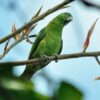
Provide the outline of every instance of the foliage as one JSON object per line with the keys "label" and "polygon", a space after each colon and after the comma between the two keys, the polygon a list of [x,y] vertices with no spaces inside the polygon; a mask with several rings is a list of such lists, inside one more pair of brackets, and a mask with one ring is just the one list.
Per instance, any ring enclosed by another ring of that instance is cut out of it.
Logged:
{"label": "foliage", "polygon": [[[24,80],[18,77],[15,77],[12,73],[12,68],[8,66],[4,67],[2,67],[4,68],[0,70],[0,100],[8,100],[9,97],[9,100],[82,100],[83,96],[82,92],[75,87],[70,84],[63,81],[61,83],[58,89],[56,90],[55,91],[53,95],[53,96],[48,96],[44,95],[39,93],[34,90],[34,83],[31,82],[31,80]],[[53,97],[54,96],[55,99],[53,99]],[[9,74],[8,72],[9,70]]]}

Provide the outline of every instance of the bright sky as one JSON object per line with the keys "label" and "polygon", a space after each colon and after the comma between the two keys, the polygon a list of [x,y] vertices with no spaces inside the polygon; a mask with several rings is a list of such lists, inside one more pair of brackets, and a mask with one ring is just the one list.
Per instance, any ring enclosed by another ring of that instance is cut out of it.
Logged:
{"label": "bright sky", "polygon": [[[60,61],[57,63],[53,62],[46,67],[45,69],[50,77],[55,80],[60,81],[60,80],[64,80],[68,81],[72,83],[79,88],[82,89],[85,94],[85,96],[84,100],[99,100],[100,96],[100,81],[94,81],[95,77],[100,76],[100,67],[97,63],[94,58],[75,58],[77,59],[72,59]],[[100,11],[98,11],[95,9],[90,9],[84,6],[81,3],[75,2],[69,5],[72,6],[67,9],[59,11],[47,17],[43,20],[39,22],[39,24],[35,29],[34,33],[38,33],[43,26],[46,26],[49,21],[54,17],[61,12],[66,12],[66,11],[70,12],[73,16],[73,22],[72,22],[67,26],[64,28],[63,33],[63,49],[62,54],[64,54],[80,52],[82,51],[83,44],[88,30],[97,17],[99,17],[100,15]],[[23,26],[24,22],[29,20],[32,16],[38,9],[42,4],[43,0],[40,1],[41,0],[29,0],[23,1],[25,0],[19,0],[18,3],[24,11],[27,16],[23,20],[23,17],[19,17],[13,12],[8,11],[10,10],[5,9],[5,10],[0,7],[0,37],[7,34],[11,31],[11,27],[14,22],[15,21],[17,25],[15,25],[19,28],[22,24]],[[23,60],[27,59],[27,56],[29,52],[31,45],[24,42],[22,42],[22,43],[15,47],[3,60],[10,60],[8,61],[15,60]],[[100,24],[100,20],[99,20],[96,25],[95,29],[91,38],[91,41],[89,47],[87,51],[99,51],[100,49],[99,42],[100,44],[100,27],[99,29]],[[47,87],[43,79],[41,79],[38,77],[37,76],[34,80],[37,85],[37,89],[41,90],[44,94],[48,93],[46,87]],[[63,0],[44,0],[45,1],[44,4],[42,12],[43,12],[57,4]],[[20,73],[21,71],[20,72],[21,69],[16,68],[15,72]],[[1,46],[0,50],[2,48]],[[42,88],[41,86],[42,84]]]}

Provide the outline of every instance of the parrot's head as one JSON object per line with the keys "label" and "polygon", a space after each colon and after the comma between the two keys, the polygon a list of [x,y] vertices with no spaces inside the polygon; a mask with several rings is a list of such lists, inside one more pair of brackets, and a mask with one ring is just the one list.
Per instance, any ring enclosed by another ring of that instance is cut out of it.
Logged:
{"label": "parrot's head", "polygon": [[67,12],[63,13],[62,13],[58,15],[55,19],[56,21],[64,26],[70,22],[70,20],[71,22],[73,18],[71,14]]}
{"label": "parrot's head", "polygon": [[69,13],[62,13],[63,21],[64,26],[65,25],[69,23],[71,21],[72,21],[73,18],[71,14]]}

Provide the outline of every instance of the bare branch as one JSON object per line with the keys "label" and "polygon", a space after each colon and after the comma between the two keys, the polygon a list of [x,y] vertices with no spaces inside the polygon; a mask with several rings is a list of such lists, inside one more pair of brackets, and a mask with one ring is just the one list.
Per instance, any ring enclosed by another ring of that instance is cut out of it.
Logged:
{"label": "bare branch", "polygon": [[17,32],[14,32],[1,39],[0,40],[0,44],[11,38],[16,35],[20,33],[25,29],[29,27],[37,22],[41,20],[52,13],[58,10],[64,6],[72,2],[74,0],[64,0],[63,2],[48,10],[44,13],[30,21],[23,26],[17,30],[15,31]]}
{"label": "bare branch", "polygon": [[[5,66],[6,68],[6,65],[13,66],[28,65],[26,64],[38,65],[44,63],[46,63],[48,61],[44,58],[36,58],[38,59],[33,59],[24,61],[20,61],[10,62],[0,62],[0,67],[4,67]],[[88,52],[84,53],[80,52],[82,53],[78,53],[68,54],[58,55],[58,60],[69,59],[75,58],[86,57],[91,57],[100,56],[100,51],[96,52]],[[48,57],[50,61],[55,61],[56,57],[55,56],[52,56]]]}
{"label": "bare branch", "polygon": [[19,39],[14,42],[11,46],[8,47],[10,48],[8,48],[4,51],[2,55],[0,55],[0,59],[2,59],[10,50],[20,42],[23,40],[24,40],[24,35],[22,35]]}
{"label": "bare branch", "polygon": [[96,8],[100,10],[100,4],[93,3],[87,0],[80,0],[87,6]]}
{"label": "bare branch", "polygon": [[40,13],[43,7],[43,5],[42,5],[35,15],[30,19],[32,20],[37,17]]}
{"label": "bare branch", "polygon": [[100,80],[100,76],[99,76],[94,79],[95,80]]}
{"label": "bare branch", "polygon": [[10,41],[10,38],[5,45],[4,49],[4,53],[7,49],[8,45]]}
{"label": "bare branch", "polygon": [[[0,55],[0,59],[1,59],[6,56],[5,56],[13,47],[16,46],[18,43],[20,43],[22,40],[25,40],[25,39],[28,40],[27,42],[30,42],[32,44],[32,42],[28,38],[30,38],[30,36],[28,36],[29,34],[32,31],[32,29],[34,29],[37,24],[32,25],[31,27],[29,28],[29,30],[27,30],[28,31],[22,34],[14,43],[13,42],[11,46],[7,47],[8,46],[9,41],[6,44],[4,49],[4,51],[2,55]],[[36,35],[32,35],[33,37],[36,37]],[[27,34],[27,35],[26,34]],[[25,35],[26,35],[26,36]],[[10,39],[9,40],[10,40]]]}
{"label": "bare branch", "polygon": [[0,55],[0,59],[3,59],[1,58],[5,57],[6,54],[15,46],[23,40],[24,40],[28,38],[36,37],[36,35],[32,35],[28,37],[26,37],[28,36],[24,37],[24,33],[22,36],[11,45],[4,51],[2,55]]}
{"label": "bare branch", "polygon": [[98,64],[100,65],[100,62],[98,56],[95,57],[95,58]]}

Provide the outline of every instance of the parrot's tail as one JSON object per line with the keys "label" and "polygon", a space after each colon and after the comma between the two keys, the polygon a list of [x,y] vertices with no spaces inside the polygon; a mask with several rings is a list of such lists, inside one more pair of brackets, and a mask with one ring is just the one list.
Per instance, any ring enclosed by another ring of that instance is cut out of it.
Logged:
{"label": "parrot's tail", "polygon": [[32,79],[30,78],[39,70],[45,67],[47,64],[42,64],[37,66],[27,65],[26,68],[20,77],[26,80]]}
{"label": "parrot's tail", "polygon": [[[26,68],[20,77],[26,80],[32,79],[31,78],[34,74],[36,71],[37,70],[33,70],[34,66],[30,65],[27,65]],[[33,67],[33,68],[32,69],[32,67]]]}

